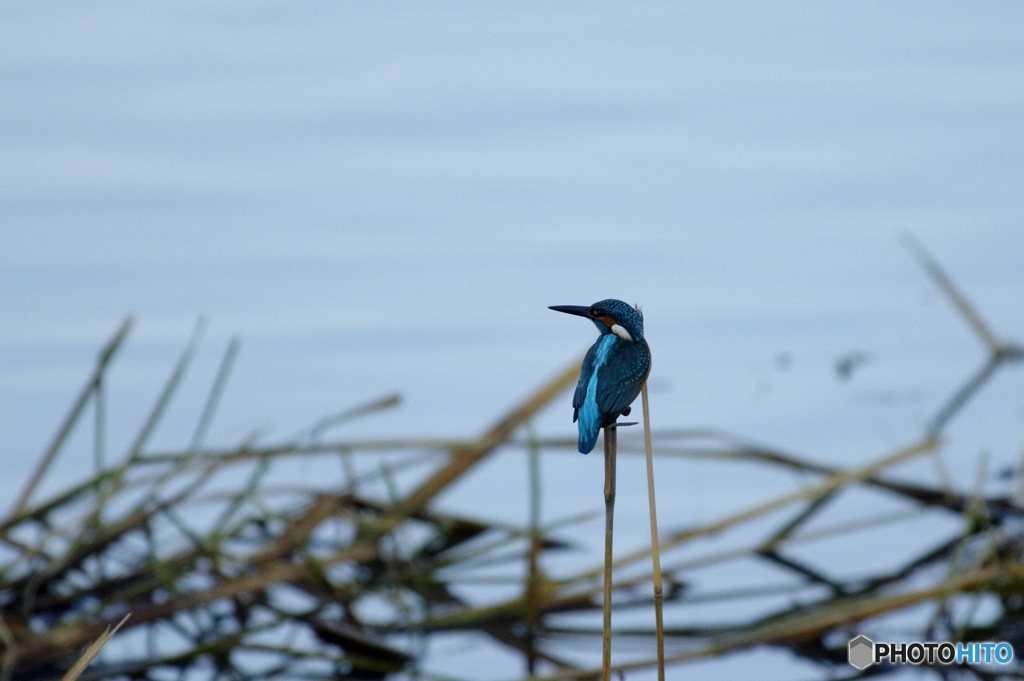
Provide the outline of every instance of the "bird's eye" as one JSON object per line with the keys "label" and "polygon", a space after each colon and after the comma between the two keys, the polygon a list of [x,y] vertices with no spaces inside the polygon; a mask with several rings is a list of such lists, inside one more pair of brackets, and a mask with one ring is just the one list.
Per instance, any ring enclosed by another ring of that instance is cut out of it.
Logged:
{"label": "bird's eye", "polygon": [[601,317],[606,316],[607,313],[601,308],[591,308],[590,311],[593,316],[597,317]]}

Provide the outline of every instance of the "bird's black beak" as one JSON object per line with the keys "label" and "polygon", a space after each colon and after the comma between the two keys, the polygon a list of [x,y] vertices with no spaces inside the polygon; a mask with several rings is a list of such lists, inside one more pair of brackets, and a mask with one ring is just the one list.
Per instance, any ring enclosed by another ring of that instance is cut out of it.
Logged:
{"label": "bird's black beak", "polygon": [[585,306],[561,305],[557,306],[549,306],[549,309],[584,317],[590,319],[594,319],[594,315],[591,313],[589,308]]}

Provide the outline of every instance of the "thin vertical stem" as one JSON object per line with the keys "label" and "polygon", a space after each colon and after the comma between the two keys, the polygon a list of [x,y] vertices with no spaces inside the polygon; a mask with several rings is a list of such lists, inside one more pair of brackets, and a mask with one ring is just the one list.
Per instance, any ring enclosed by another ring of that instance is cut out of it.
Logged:
{"label": "thin vertical stem", "polygon": [[132,326],[133,320],[129,315],[124,321],[100,353],[93,373],[89,378],[54,438],[34,470],[28,482],[20,494],[10,513],[12,517],[17,515],[27,503],[74,427],[107,368]]}
{"label": "thin vertical stem", "polygon": [[527,675],[532,677],[536,674],[537,652],[536,644],[539,631],[542,607],[539,601],[541,581],[539,566],[539,555],[541,547],[541,476],[539,455],[540,449],[531,423],[527,422],[529,449],[528,465],[530,497],[529,522],[529,531],[530,545],[528,557],[528,569],[526,586],[525,611],[526,637],[525,642]]}
{"label": "thin vertical stem", "polygon": [[605,480],[604,491],[606,516],[605,537],[603,611],[602,681],[610,681],[611,661],[611,620],[614,509],[616,482],[616,430],[614,426],[604,428]]}
{"label": "thin vertical stem", "polygon": [[652,443],[649,410],[648,391],[646,381],[642,388],[642,403],[649,503],[650,526],[651,534],[653,579],[656,627],[656,637],[658,668],[658,681],[665,681],[663,602],[663,587],[660,560],[659,538],[656,509]]}
{"label": "thin vertical stem", "polygon": [[[94,457],[96,489],[95,493],[98,501],[103,497],[107,480],[103,473],[106,468],[105,454],[106,444],[106,403],[104,383],[104,377],[101,373],[97,378],[93,395],[93,402],[95,419],[94,424]],[[97,565],[100,575],[106,578],[106,556],[100,552],[97,556]],[[96,529],[100,524],[100,518],[98,513],[93,519]]]}
{"label": "thin vertical stem", "polygon": [[198,347],[199,342],[206,327],[206,322],[204,318],[200,318],[197,322],[191,338],[170,376],[144,424],[128,451],[127,462],[132,463],[142,456],[142,451],[152,433],[159,422],[184,376]]}
{"label": "thin vertical stem", "polygon": [[106,467],[105,459],[106,439],[106,403],[103,376],[99,375],[96,380],[94,394],[94,451],[95,473],[98,480]]}
{"label": "thin vertical stem", "polygon": [[907,233],[902,239],[904,244],[918,260],[935,283],[995,356],[1005,347],[998,339],[964,295],[960,291],[941,267],[919,242]]}
{"label": "thin vertical stem", "polygon": [[239,337],[233,337],[230,341],[217,373],[212,387],[208,396],[189,447],[190,452],[197,450],[204,445],[206,435],[219,403],[240,347],[240,341]]}

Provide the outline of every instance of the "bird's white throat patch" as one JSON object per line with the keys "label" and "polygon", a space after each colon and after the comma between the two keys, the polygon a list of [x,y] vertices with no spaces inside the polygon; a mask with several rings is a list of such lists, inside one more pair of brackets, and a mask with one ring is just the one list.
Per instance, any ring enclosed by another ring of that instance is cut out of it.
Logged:
{"label": "bird's white throat patch", "polygon": [[613,324],[610,328],[612,332],[621,338],[628,341],[633,341],[633,339],[627,330],[618,324]]}

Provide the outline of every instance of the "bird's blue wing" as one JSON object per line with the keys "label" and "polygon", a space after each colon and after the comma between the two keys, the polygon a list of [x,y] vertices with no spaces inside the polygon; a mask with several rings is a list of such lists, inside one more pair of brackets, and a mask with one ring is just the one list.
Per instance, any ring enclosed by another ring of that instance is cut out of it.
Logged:
{"label": "bird's blue wing", "polygon": [[603,336],[588,350],[581,367],[581,376],[573,399],[574,413],[573,421],[578,421],[578,450],[585,454],[591,452],[595,445],[601,428],[601,415],[597,406],[595,397],[587,398],[588,389],[597,377],[594,372],[596,364],[601,361]]}
{"label": "bird's blue wing", "polygon": [[645,340],[634,342],[619,342],[613,353],[609,353],[606,363],[598,369],[598,378],[597,405],[599,410],[606,418],[606,425],[613,422],[625,408],[630,405],[639,393],[642,385],[649,373],[651,364],[649,349]]}
{"label": "bird's blue wing", "polygon": [[574,407],[573,422],[577,421],[579,410],[583,405],[589,381],[593,372],[593,368],[598,345],[596,342],[587,352],[581,366],[580,378],[573,397],[572,406]]}

